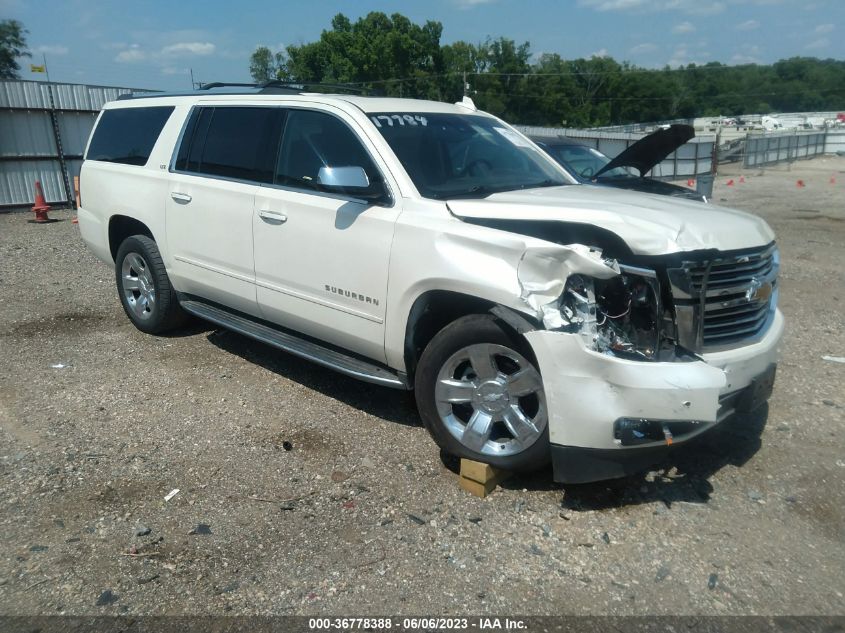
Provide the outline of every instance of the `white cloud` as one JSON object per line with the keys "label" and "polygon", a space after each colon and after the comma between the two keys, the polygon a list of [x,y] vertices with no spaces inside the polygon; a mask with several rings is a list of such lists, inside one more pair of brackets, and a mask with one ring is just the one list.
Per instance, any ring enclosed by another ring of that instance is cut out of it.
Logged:
{"label": "white cloud", "polygon": [[670,6],[666,8],[676,8],[688,14],[704,16],[720,14],[725,11],[726,7],[725,3],[720,1],[711,1],[699,2],[683,0],[677,0],[668,4],[672,5],[676,4],[679,6]]}
{"label": "white cloud", "polygon": [[675,25],[672,29],[672,32],[678,34],[685,34],[693,32],[697,29],[695,27],[690,21],[685,21]]}
{"label": "white cloud", "polygon": [[147,54],[136,44],[125,50],[120,51],[114,59],[114,61],[121,63],[131,63],[143,61],[147,58]]}
{"label": "white cloud", "polygon": [[599,58],[608,57],[609,54],[607,48],[603,48],[599,50],[594,52],[589,55],[590,58]]}
{"label": "white cloud", "polygon": [[117,47],[122,47],[113,60],[120,63],[127,63],[150,62],[158,66],[164,74],[169,74],[166,69],[173,69],[175,60],[182,58],[213,55],[216,50],[216,46],[209,42],[176,42],[155,50],[145,49],[136,43],[129,46],[117,44],[109,44],[106,48]]}
{"label": "white cloud", "polygon": [[691,51],[688,46],[683,44],[676,47],[667,63],[671,67],[685,66],[689,64],[703,65],[710,54],[708,51],[699,50]]}
{"label": "white cloud", "polygon": [[760,23],[756,20],[750,19],[735,26],[735,29],[741,31],[749,31],[757,29],[760,27]]}
{"label": "white cloud", "polygon": [[481,5],[488,4],[498,1],[496,0],[453,0],[459,9],[470,9]]}
{"label": "white cloud", "polygon": [[830,23],[822,24],[818,25],[815,29],[815,33],[822,34],[830,33],[835,29],[835,25]]}
{"label": "white cloud", "polygon": [[205,56],[213,54],[216,50],[216,46],[209,42],[181,42],[165,46],[161,50],[161,55],[174,57],[181,56]]}
{"label": "white cloud", "polygon": [[34,49],[36,53],[41,53],[45,54],[62,56],[67,55],[69,51],[68,47],[61,45],[42,45]]}
{"label": "white cloud", "polygon": [[813,50],[824,49],[829,47],[830,43],[829,39],[824,37],[813,41],[806,45],[805,48],[809,50]]}
{"label": "white cloud", "polygon": [[170,66],[166,66],[161,69],[161,74],[166,75],[178,75],[182,74],[186,75],[189,74],[189,70],[184,68],[178,68]]}
{"label": "white cloud", "polygon": [[746,64],[759,63],[761,62],[760,58],[761,50],[759,46],[747,44],[742,46],[740,50],[736,51],[729,61],[734,64]]}
{"label": "white cloud", "polygon": [[654,51],[658,48],[655,44],[651,43],[642,43],[632,47],[629,51],[629,53],[634,55],[643,54],[649,53]]}
{"label": "white cloud", "polygon": [[652,4],[647,0],[579,0],[578,5],[595,9],[599,11],[614,11],[649,8],[646,5]]}
{"label": "white cloud", "polygon": [[714,15],[722,12],[727,8],[724,0],[578,0],[579,6],[604,12],[609,11],[645,11],[649,12],[668,11],[677,11],[693,15]]}

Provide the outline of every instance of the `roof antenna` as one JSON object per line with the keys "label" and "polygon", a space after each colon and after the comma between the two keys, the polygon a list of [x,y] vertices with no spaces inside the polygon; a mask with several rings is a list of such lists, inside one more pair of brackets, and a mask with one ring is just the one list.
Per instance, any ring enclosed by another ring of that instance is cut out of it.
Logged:
{"label": "roof antenna", "polygon": [[472,111],[478,111],[478,109],[471,98],[465,95],[460,102],[456,102],[455,105],[468,109]]}

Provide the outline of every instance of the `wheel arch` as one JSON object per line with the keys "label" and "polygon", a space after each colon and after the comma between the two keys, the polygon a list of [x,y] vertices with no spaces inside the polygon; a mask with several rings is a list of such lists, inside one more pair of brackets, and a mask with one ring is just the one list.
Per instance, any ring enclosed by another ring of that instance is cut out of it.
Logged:
{"label": "wheel arch", "polygon": [[144,223],[132,217],[119,214],[115,214],[110,217],[108,227],[108,237],[109,249],[113,260],[116,261],[116,255],[121,243],[130,236],[140,234],[145,235],[154,241],[157,241],[150,228]]}
{"label": "wheel arch", "polygon": [[415,299],[407,316],[404,341],[404,363],[409,382],[412,384],[419,359],[424,349],[437,333],[449,324],[462,317],[474,314],[494,314],[507,329],[518,335],[536,329],[541,329],[542,325],[533,315],[513,309],[489,299],[461,292],[437,289],[425,291]]}

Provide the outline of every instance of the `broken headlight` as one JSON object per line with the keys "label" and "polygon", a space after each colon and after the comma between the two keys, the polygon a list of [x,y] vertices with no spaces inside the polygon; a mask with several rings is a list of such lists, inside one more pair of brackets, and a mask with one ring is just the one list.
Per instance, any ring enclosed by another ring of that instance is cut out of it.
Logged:
{"label": "broken headlight", "polygon": [[660,342],[660,292],[656,273],[652,270],[623,266],[619,266],[620,274],[607,279],[600,279],[578,274],[569,277],[560,300],[560,314],[564,325],[561,329],[580,334],[588,348],[603,353],[639,359],[655,360]]}

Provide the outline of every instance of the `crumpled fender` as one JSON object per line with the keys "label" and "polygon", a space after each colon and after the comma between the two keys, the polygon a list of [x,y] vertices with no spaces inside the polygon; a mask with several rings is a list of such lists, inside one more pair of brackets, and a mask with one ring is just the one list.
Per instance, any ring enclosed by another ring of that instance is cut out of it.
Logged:
{"label": "crumpled fender", "polygon": [[563,292],[568,278],[571,274],[581,274],[602,279],[606,279],[619,274],[619,267],[615,261],[602,259],[600,250],[579,244],[573,244],[564,246],[527,247],[519,262],[517,272],[521,299],[530,307],[549,329],[560,327],[562,322],[556,303]]}

